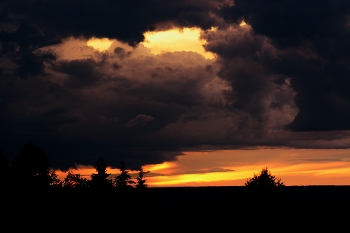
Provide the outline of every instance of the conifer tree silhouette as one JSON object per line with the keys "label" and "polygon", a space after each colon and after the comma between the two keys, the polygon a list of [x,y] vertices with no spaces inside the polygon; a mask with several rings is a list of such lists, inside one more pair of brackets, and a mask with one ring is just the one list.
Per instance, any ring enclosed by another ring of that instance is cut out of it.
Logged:
{"label": "conifer tree silhouette", "polygon": [[119,167],[120,171],[120,173],[115,179],[115,187],[118,188],[133,188],[133,184],[135,184],[135,183],[132,179],[130,173],[129,175],[129,170],[127,170],[125,164],[123,160],[121,162],[121,166]]}
{"label": "conifer tree silhouette", "polygon": [[90,183],[90,187],[95,188],[103,189],[112,187],[112,180],[107,178],[111,175],[109,174],[107,174],[107,165],[104,159],[100,156],[99,157],[95,164],[94,165],[95,170],[96,168],[97,174],[92,174],[91,177]]}
{"label": "conifer tree silhouette", "polygon": [[280,180],[282,179],[278,179],[274,176],[271,173],[267,168],[263,168],[259,175],[254,174],[253,178],[248,179],[245,183],[245,186],[254,187],[277,187],[284,186],[284,183]]}
{"label": "conifer tree silhouette", "polygon": [[137,177],[136,178],[137,182],[136,180],[136,188],[140,189],[141,188],[145,188],[149,185],[146,184],[146,179],[144,179],[145,174],[149,173],[149,171],[145,172],[145,170],[144,172],[142,167],[139,169],[138,170],[139,172]]}

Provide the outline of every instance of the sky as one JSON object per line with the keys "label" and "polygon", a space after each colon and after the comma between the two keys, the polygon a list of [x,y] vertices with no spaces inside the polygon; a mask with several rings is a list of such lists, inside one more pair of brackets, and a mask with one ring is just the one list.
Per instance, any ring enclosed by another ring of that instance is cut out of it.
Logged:
{"label": "sky", "polygon": [[142,167],[150,172],[147,177],[150,186],[180,186],[243,185],[245,180],[266,166],[287,185],[350,185],[350,2],[345,0],[295,0],[277,1],[245,0],[133,0],[126,1],[93,0],[0,0],[0,148],[9,159],[13,159],[21,148],[29,139],[49,153],[51,164],[62,178],[68,169],[77,168],[76,172],[88,176],[93,172],[92,165],[100,155],[107,161],[111,175],[117,174],[121,159],[131,169]]}

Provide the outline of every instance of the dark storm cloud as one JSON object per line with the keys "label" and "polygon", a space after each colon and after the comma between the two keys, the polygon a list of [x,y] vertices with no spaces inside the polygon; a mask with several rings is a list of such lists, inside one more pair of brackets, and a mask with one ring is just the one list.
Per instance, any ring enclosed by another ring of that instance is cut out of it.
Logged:
{"label": "dark storm cloud", "polygon": [[225,8],[222,14],[227,20],[238,24],[243,20],[251,26],[257,35],[266,36],[278,50],[278,57],[275,61],[263,64],[276,73],[291,78],[291,84],[296,93],[295,99],[299,112],[295,119],[287,128],[296,131],[313,131],[350,129],[350,70],[349,66],[350,52],[350,3],[344,0],[302,1],[303,0],[277,1],[236,0],[234,6]]}
{"label": "dark storm cloud", "polygon": [[146,124],[154,120],[155,119],[151,116],[142,114],[140,115],[139,115],[129,121],[125,126],[126,127],[135,127],[141,125],[141,126]]}
{"label": "dark storm cloud", "polygon": [[200,1],[196,0],[188,1],[173,1],[151,0],[112,1],[106,0],[99,1],[91,0],[86,1],[78,0],[47,0],[43,1],[29,0],[16,0],[3,5],[5,13],[8,18],[14,15],[39,28],[47,32],[54,33],[62,37],[104,37],[113,38],[135,45],[144,39],[143,32],[151,30],[155,30],[157,26],[162,25],[167,28],[169,24],[185,27],[199,26],[207,29],[214,25],[218,24],[218,18],[213,14],[225,1],[220,0],[208,1]]}
{"label": "dark storm cloud", "polygon": [[100,79],[100,78],[103,74],[96,70],[95,67],[97,65],[95,61],[91,59],[85,59],[87,60],[82,60],[64,61],[57,65],[54,69],[59,72],[62,73],[66,74],[70,77],[65,81],[65,85],[71,88],[80,88],[87,85],[92,85],[97,83]]}
{"label": "dark storm cloud", "polygon": [[1,53],[0,55],[2,59],[7,61],[8,63],[12,63],[15,67],[10,74],[8,68],[5,63],[1,65],[3,74],[14,75],[24,78],[31,76],[39,75],[44,73],[44,61],[52,61],[56,59],[55,55],[50,53],[34,53],[34,50],[44,46],[49,45],[53,43],[59,43],[60,40],[43,35],[36,28],[32,27],[25,23],[23,23],[18,27],[16,31],[8,31],[4,30],[0,32]]}
{"label": "dark storm cloud", "polygon": [[[8,136],[2,141],[16,149],[15,142],[24,142],[30,138],[36,143],[48,148],[56,167],[66,168],[74,163],[83,164],[93,164],[98,154],[104,156],[111,166],[119,166],[119,162],[123,159],[129,166],[136,168],[146,163],[158,163],[171,160],[182,153],[178,146],[171,141],[160,142],[157,135],[157,131],[165,126],[178,121],[185,115],[191,115],[195,118],[200,117],[190,108],[206,104],[205,97],[207,93],[202,90],[206,84],[211,83],[216,74],[205,69],[212,62],[195,53],[180,52],[174,53],[167,53],[155,56],[141,46],[134,50],[136,54],[119,49],[120,53],[98,54],[88,58],[76,60],[65,60],[59,59],[45,64],[45,74],[35,76],[28,79],[23,79],[13,76],[11,82],[10,90],[4,88],[8,94],[3,106],[6,119],[2,120],[2,134]],[[129,55],[125,57],[120,57],[121,52]],[[118,69],[113,68],[116,63],[120,64]],[[214,105],[216,100],[210,100]],[[47,51],[55,49],[50,47]]]}
{"label": "dark storm cloud", "polygon": [[[201,35],[209,42],[204,46],[208,50],[214,52],[219,55],[217,62],[220,66],[218,76],[229,82],[231,89],[224,91],[226,99],[229,103],[227,106],[232,112],[236,114],[240,124],[236,126],[234,133],[254,135],[259,138],[264,136],[268,129],[281,129],[287,124],[295,112],[293,100],[294,93],[289,84],[281,74],[276,73],[266,65],[277,59],[278,51],[271,43],[267,37],[262,35],[256,35],[251,27],[246,25],[244,26],[235,25],[229,29],[213,31],[209,31]],[[284,115],[284,122],[277,122],[278,114]]]}
{"label": "dark storm cloud", "polygon": [[[350,7],[348,1],[270,1],[236,0],[233,5],[228,1],[201,0],[179,1],[147,0],[118,1],[42,0],[16,0],[12,1],[0,1],[0,110],[1,146],[5,153],[13,157],[17,149],[30,139],[50,153],[54,167],[67,168],[75,163],[82,164],[92,164],[101,154],[111,166],[117,167],[122,159],[132,168],[151,163],[159,163],[173,160],[187,150],[224,148],[228,149],[255,146],[285,146],[305,148],[347,148],[350,144],[345,140],[349,135],[340,131],[336,133],[290,132],[286,128],[295,131],[310,131],[350,129],[350,59],[349,17]],[[199,27],[203,29],[219,28],[202,32],[202,37],[207,40],[206,49],[218,55],[215,63],[194,52],[170,52],[157,55],[151,54],[140,42],[144,40],[143,32],[167,29],[174,27]],[[60,48],[73,38],[88,39],[92,37],[105,37],[119,39],[111,47],[109,52],[99,53],[85,45],[70,51],[72,55],[79,50],[82,55],[78,58],[67,58]],[[239,26],[243,19],[249,25]]]}
{"label": "dark storm cloud", "polygon": [[114,49],[114,53],[117,54],[120,59],[122,59],[126,57],[130,56],[131,52],[126,52],[125,49],[121,48],[122,47],[118,47]]}

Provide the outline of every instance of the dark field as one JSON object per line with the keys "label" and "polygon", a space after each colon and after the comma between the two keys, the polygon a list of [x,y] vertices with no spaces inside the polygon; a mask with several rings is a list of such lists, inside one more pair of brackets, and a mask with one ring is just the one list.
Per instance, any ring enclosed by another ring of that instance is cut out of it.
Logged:
{"label": "dark field", "polygon": [[[331,226],[338,226],[347,225],[350,216],[349,212],[350,186],[290,186],[273,189],[253,189],[243,187],[193,187],[171,188],[148,188],[144,190],[119,190],[115,189],[106,191],[88,189],[84,190],[74,189],[70,190],[64,189],[35,191],[27,190],[3,190],[2,215],[2,223],[15,220],[16,223],[11,225],[14,231],[23,227],[24,222],[29,223],[31,229],[46,228],[80,230],[84,229],[90,232],[92,226],[99,225],[100,231],[124,228],[131,232],[136,229],[143,230],[152,229],[152,232],[175,232],[188,232],[189,228],[196,232],[200,231],[207,232],[208,227],[215,228],[214,232],[222,232],[229,228],[245,227],[245,231],[249,232],[264,228],[279,230],[282,223],[284,225],[282,232],[293,230],[298,232],[307,225],[312,233],[317,229],[322,230],[324,225]],[[163,231],[165,223],[167,230]]]}
{"label": "dark field", "polygon": [[195,204],[228,204],[232,203],[235,204],[244,202],[247,203],[263,203],[273,201],[280,201],[284,203],[332,203],[347,202],[350,198],[350,186],[290,186],[275,188],[251,188],[243,186],[225,186],[223,187],[180,187],[158,188],[149,188],[141,190],[133,189],[120,190],[120,189],[103,190],[85,189],[62,189],[40,190],[4,190],[3,193],[5,198],[9,201],[25,202],[30,201],[40,203],[46,203],[50,205],[57,205],[74,203],[76,205],[84,205],[84,203],[94,203],[98,202],[113,205],[113,203],[131,204],[150,205],[157,205],[174,204],[178,205]]}

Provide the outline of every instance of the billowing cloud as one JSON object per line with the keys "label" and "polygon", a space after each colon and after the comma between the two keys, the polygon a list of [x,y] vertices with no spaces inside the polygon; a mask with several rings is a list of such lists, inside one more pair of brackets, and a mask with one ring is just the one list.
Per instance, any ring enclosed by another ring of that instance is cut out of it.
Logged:
{"label": "billowing cloud", "polygon": [[[302,148],[349,148],[350,112],[349,65],[350,5],[345,1],[284,1],[283,4],[276,1],[238,0],[234,1],[216,0],[164,1],[160,0],[106,1],[86,1],[72,0],[50,1],[0,1],[0,36],[0,110],[1,146],[11,157],[22,144],[31,139],[49,152],[55,167],[67,168],[73,164],[91,164],[102,154],[111,166],[117,166],[123,158],[133,169],[145,164],[155,164],[173,160],[185,151],[224,148],[239,148],[257,146],[282,146]],[[145,32],[177,28],[196,27],[202,30],[201,38],[207,42],[203,47],[215,55],[215,59],[207,59],[197,52],[182,51],[154,54],[142,44]],[[88,39],[97,37],[114,40],[107,51],[99,51],[87,45]]]}
{"label": "billowing cloud", "polygon": [[297,117],[286,127],[294,131],[308,131],[339,130],[350,129],[349,119],[350,115],[349,62],[350,47],[349,43],[350,35],[350,28],[349,24],[350,8],[349,2],[341,0],[337,1],[301,1],[303,0],[278,2],[274,1],[236,0],[234,6],[225,8],[222,12],[223,17],[229,21],[237,24],[243,20],[251,26],[256,34],[268,38],[278,51],[276,59],[265,64],[273,73],[282,75],[291,79],[291,85],[296,93],[295,102],[299,110]]}

